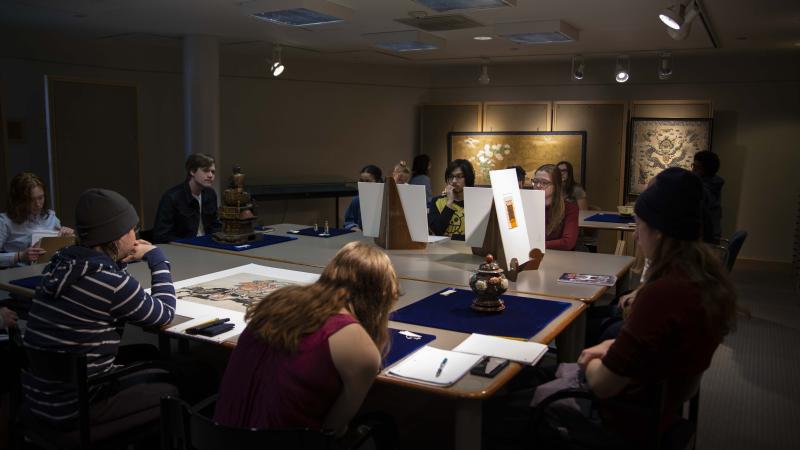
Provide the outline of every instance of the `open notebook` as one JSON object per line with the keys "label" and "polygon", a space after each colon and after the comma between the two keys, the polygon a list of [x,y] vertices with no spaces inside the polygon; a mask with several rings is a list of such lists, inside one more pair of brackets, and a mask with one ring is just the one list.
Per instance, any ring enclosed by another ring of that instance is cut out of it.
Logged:
{"label": "open notebook", "polygon": [[424,346],[419,350],[395,365],[387,372],[391,375],[429,384],[441,386],[450,386],[464,376],[468,370],[480,360],[482,356],[443,350],[428,346]]}

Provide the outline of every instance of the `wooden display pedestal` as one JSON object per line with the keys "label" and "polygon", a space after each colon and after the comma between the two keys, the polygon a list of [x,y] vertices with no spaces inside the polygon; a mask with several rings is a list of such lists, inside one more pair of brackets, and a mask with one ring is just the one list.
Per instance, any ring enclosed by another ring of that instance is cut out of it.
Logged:
{"label": "wooden display pedestal", "polygon": [[427,246],[427,242],[417,242],[412,240],[397,187],[394,180],[390,177],[387,177],[384,186],[379,236],[374,238],[377,245],[385,249],[425,249]]}
{"label": "wooden display pedestal", "polygon": [[530,250],[528,254],[530,259],[520,264],[517,258],[511,258],[510,267],[506,267],[506,258],[494,202],[492,201],[489,220],[483,242],[482,247],[472,247],[472,253],[481,256],[492,254],[497,262],[504,270],[508,279],[512,281],[516,282],[519,273],[528,270],[538,270],[540,264],[544,256],[543,252],[537,248]]}

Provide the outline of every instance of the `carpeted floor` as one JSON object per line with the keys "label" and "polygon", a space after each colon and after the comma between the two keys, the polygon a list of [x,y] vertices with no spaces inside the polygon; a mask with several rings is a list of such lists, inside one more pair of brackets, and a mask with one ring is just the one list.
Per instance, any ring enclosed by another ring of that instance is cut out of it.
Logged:
{"label": "carpeted floor", "polygon": [[752,318],[740,318],[737,332],[728,336],[716,353],[711,366],[704,377],[701,390],[700,418],[697,448],[703,450],[800,449],[800,295],[794,290],[791,265],[738,260],[732,275],[740,296],[740,303],[751,311]]}

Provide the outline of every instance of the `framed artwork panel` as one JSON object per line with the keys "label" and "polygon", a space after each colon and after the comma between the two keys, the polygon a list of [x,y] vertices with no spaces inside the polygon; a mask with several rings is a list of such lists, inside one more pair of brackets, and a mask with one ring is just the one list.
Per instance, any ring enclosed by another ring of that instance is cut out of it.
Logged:
{"label": "framed artwork panel", "polygon": [[626,195],[639,195],[651,180],[663,170],[669,167],[682,167],[690,171],[695,154],[701,151],[711,150],[712,119],[672,119],[632,118],[630,123],[626,170]]}
{"label": "framed artwork panel", "polygon": [[555,164],[563,160],[568,161],[573,164],[575,180],[585,187],[586,169],[586,145],[587,135],[585,131],[569,131],[547,132],[521,131],[517,132],[448,132],[448,162],[457,159],[465,159],[471,162],[475,171],[475,186],[490,185],[489,172],[517,165],[523,167],[530,177],[537,168],[544,164]]}

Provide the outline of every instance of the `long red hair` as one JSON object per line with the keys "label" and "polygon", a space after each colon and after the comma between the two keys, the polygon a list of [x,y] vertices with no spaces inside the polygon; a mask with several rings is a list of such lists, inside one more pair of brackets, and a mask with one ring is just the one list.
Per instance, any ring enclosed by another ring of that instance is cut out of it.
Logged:
{"label": "long red hair", "polygon": [[246,319],[257,335],[264,339],[270,346],[291,353],[295,351],[301,338],[318,330],[329,317],[337,313],[343,308],[348,309],[364,328],[379,350],[385,355],[389,346],[388,322],[389,312],[399,296],[399,285],[395,271],[387,255],[376,247],[360,242],[351,242],[342,247],[326,267],[317,282],[309,286],[289,286],[271,293],[247,312]]}

